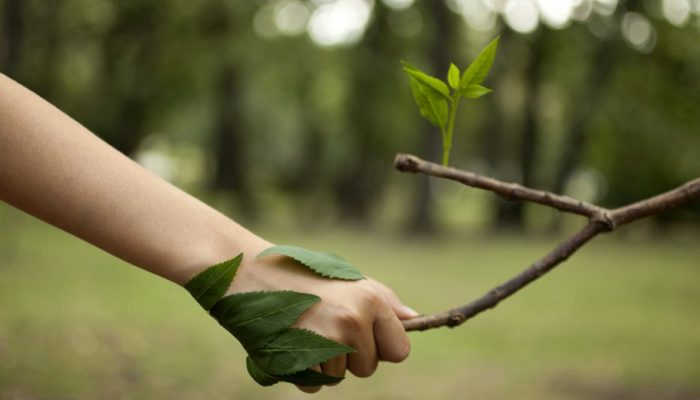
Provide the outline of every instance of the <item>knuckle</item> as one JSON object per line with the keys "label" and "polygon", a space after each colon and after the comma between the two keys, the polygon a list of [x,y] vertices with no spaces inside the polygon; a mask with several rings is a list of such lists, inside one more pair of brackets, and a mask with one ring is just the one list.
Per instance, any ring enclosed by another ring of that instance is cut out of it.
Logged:
{"label": "knuckle", "polygon": [[356,330],[360,328],[362,324],[362,317],[360,313],[350,310],[346,309],[339,312],[336,317],[339,323],[343,329],[352,330]]}
{"label": "knuckle", "polygon": [[376,309],[380,307],[384,304],[384,298],[380,292],[375,288],[370,286],[364,288],[361,296],[366,305],[372,309]]}
{"label": "knuckle", "polygon": [[390,297],[392,297],[398,299],[398,296],[394,290],[388,287],[385,287],[385,289]]}

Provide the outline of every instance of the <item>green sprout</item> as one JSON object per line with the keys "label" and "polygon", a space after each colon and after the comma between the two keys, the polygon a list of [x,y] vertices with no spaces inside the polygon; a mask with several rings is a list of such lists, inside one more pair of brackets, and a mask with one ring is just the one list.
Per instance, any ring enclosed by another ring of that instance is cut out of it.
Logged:
{"label": "green sprout", "polygon": [[405,62],[402,62],[404,71],[408,74],[412,93],[421,115],[434,125],[440,128],[443,142],[443,153],[442,162],[446,167],[449,162],[449,156],[452,144],[456,113],[462,97],[475,99],[489,93],[491,89],[481,85],[487,76],[493,64],[499,40],[498,36],[486,46],[464,72],[460,73],[459,68],[451,62],[447,75],[447,83],[440,79],[427,74]]}

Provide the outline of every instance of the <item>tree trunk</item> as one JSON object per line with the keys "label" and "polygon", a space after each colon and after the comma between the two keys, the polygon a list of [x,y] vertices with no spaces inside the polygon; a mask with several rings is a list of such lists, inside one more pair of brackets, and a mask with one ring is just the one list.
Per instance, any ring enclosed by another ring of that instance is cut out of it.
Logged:
{"label": "tree trunk", "polygon": [[583,158],[586,139],[586,128],[592,112],[600,102],[609,74],[612,69],[614,52],[611,48],[612,44],[607,41],[599,44],[594,55],[586,82],[586,93],[580,98],[584,100],[577,102],[576,113],[566,135],[561,153],[562,155],[559,161],[553,185],[553,192],[558,193],[563,193],[567,183]]}
{"label": "tree trunk", "polygon": [[[435,29],[432,42],[428,51],[432,75],[440,76],[447,72],[450,62],[450,45],[454,36],[454,17],[444,1],[431,1],[428,10],[430,20],[434,21]],[[418,176],[416,181],[414,206],[412,208],[413,212],[410,217],[409,226],[410,231],[416,233],[429,233],[437,230],[434,212],[434,202],[430,179],[426,176]],[[440,158],[441,138],[437,128],[424,124],[422,152],[431,160]]]}
{"label": "tree trunk", "polygon": [[396,47],[392,44],[392,35],[389,26],[387,6],[380,2],[375,2],[373,20],[366,33],[363,44],[357,47],[358,54],[354,57],[352,91],[350,103],[347,116],[352,126],[353,136],[350,150],[357,155],[348,160],[348,164],[333,180],[332,189],[341,218],[363,225],[369,224],[372,206],[379,197],[388,173],[386,166],[387,150],[377,145],[379,137],[388,133],[384,129],[385,124],[375,112],[387,99],[386,81],[385,77],[390,73],[388,68],[395,68],[382,60],[395,60]]}
{"label": "tree trunk", "polygon": [[25,32],[24,13],[25,15],[25,0],[5,0],[3,12],[3,22],[2,49],[0,64],[4,73],[16,79],[20,62],[20,56],[24,40]]}
{"label": "tree trunk", "polygon": [[[539,137],[538,116],[539,90],[541,79],[541,67],[543,62],[545,42],[541,33],[534,36],[530,49],[530,56],[525,73],[527,85],[526,94],[523,127],[518,158],[522,184],[529,187],[535,187],[536,166],[538,155]],[[523,203],[498,200],[496,226],[500,229],[511,229],[520,231],[524,229],[524,207]]]}
{"label": "tree trunk", "polygon": [[241,107],[237,73],[231,64],[223,67],[216,85],[215,91],[217,95],[216,105],[217,109],[214,145],[213,153],[215,154],[216,164],[213,184],[214,188],[231,192],[242,212],[247,218],[252,219],[256,216],[255,204],[252,198],[247,171],[248,159],[248,152],[245,131],[242,125],[243,115]]}

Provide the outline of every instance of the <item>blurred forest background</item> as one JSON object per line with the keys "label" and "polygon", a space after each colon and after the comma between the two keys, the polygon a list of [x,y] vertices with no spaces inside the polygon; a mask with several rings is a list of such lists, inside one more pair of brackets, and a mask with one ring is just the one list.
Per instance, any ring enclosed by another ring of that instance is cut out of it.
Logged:
{"label": "blurred forest background", "polygon": [[[409,152],[438,160],[439,133],[419,117],[398,61],[405,59],[443,77],[451,60],[464,68],[488,40],[502,34],[502,44],[489,82],[495,94],[464,106],[457,125],[453,165],[614,206],[655,194],[699,174],[700,78],[700,3],[696,0],[537,0],[462,0],[414,2],[410,0],[213,1],[3,0],[0,63],[4,72],[37,92],[118,148],[179,186],[216,199],[216,204],[248,222],[279,222],[281,216],[290,216],[307,225],[338,221],[363,226],[385,226],[394,222],[416,233],[454,226],[556,229],[558,222],[547,212],[540,216],[535,207],[506,203],[488,196],[468,200],[450,185],[431,185],[425,177],[396,177],[391,165],[395,152]],[[698,220],[700,207],[660,216],[657,222]],[[464,208],[480,211],[466,216]]]}
{"label": "blurred forest background", "polygon": [[[440,133],[419,117],[399,62],[404,59],[443,78],[451,61],[464,68],[487,42],[500,34],[502,43],[487,83],[495,92],[463,107],[457,119],[452,165],[614,207],[669,189],[700,174],[700,0],[204,0],[0,0],[0,70],[44,97],[139,163],[273,240],[343,253],[368,273],[387,282],[420,311],[436,311],[478,295],[540,256],[568,229],[583,222],[537,206],[513,203],[454,184],[395,172],[391,165],[396,152],[409,152],[431,160],[439,160]],[[338,388],[321,391],[320,398],[455,398],[698,399],[700,394],[699,252],[700,204],[694,204],[598,240],[557,273],[462,329],[413,334],[414,355],[403,365],[380,369],[374,380],[351,379]],[[245,375],[241,350],[179,290],[143,273],[123,267],[106,268],[123,263],[0,204],[0,399],[87,398],[295,398],[298,393],[286,385],[260,391]],[[436,271],[428,284],[423,267]]]}

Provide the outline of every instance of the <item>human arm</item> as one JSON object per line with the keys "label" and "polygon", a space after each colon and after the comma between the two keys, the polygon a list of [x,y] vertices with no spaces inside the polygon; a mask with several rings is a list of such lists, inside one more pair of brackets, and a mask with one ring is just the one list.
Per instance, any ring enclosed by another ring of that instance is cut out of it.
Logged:
{"label": "human arm", "polygon": [[244,258],[229,293],[259,290],[293,290],[317,294],[323,300],[301,316],[298,325],[354,347],[357,352],[329,361],[323,371],[338,376],[347,368],[356,375],[367,376],[373,372],[378,359],[400,361],[408,355],[409,343],[398,318],[407,318],[416,315],[403,306],[388,288],[370,279],[354,282],[335,281],[317,277],[286,257],[271,257],[259,260],[254,257],[271,244],[200,201],[166,182],[115,150],[65,114],[19,84],[0,74],[0,199],[81,238],[130,263],[181,285],[207,267],[243,252]]}

